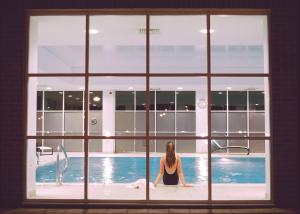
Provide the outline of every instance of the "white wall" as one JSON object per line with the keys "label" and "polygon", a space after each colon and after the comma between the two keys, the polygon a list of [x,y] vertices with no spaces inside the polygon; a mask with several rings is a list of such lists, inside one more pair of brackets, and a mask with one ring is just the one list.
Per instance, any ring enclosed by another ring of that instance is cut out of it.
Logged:
{"label": "white wall", "polygon": [[[102,132],[104,136],[111,136],[115,135],[115,91],[105,90],[103,92],[103,115],[102,124],[103,122],[102,128]],[[104,139],[102,145],[102,152],[107,153],[113,153],[114,151],[114,140],[112,139]]]}
{"label": "white wall", "polygon": [[[207,108],[207,91],[203,90],[199,91],[196,91],[196,135],[199,136],[207,136],[208,126],[207,121],[208,123]],[[203,143],[208,141],[206,140],[196,140],[196,152],[205,153],[207,153],[208,149],[207,148],[207,143]]]}

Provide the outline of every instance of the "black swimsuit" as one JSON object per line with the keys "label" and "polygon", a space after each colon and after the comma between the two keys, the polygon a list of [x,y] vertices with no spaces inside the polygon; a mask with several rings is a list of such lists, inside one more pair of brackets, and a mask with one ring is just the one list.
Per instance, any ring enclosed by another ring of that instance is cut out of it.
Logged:
{"label": "black swimsuit", "polygon": [[179,180],[179,179],[177,171],[177,167],[176,165],[176,169],[174,173],[172,174],[168,174],[165,168],[165,165],[164,167],[163,182],[166,185],[177,185]]}

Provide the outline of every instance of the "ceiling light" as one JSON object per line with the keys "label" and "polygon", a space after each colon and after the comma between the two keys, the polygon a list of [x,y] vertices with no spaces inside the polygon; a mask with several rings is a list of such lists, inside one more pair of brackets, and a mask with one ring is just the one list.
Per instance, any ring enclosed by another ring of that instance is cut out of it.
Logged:
{"label": "ceiling light", "polygon": [[129,86],[131,87],[128,87],[128,90],[133,90],[133,87]]}
{"label": "ceiling light", "polygon": [[231,90],[233,88],[228,86],[226,88],[227,90]]}
{"label": "ceiling light", "polygon": [[220,92],[218,92],[219,95],[220,93],[220,95],[224,93]]}
{"label": "ceiling light", "polygon": [[80,100],[80,98],[78,97],[76,97],[76,100]]}
{"label": "ceiling light", "polygon": [[219,17],[228,17],[230,15],[219,15]]}
{"label": "ceiling light", "polygon": [[110,137],[111,136],[111,132],[108,130],[104,130],[104,136],[106,137]]}
{"label": "ceiling light", "polygon": [[96,96],[92,99],[96,102],[99,102],[100,101],[100,97]]}
{"label": "ceiling light", "polygon": [[68,95],[69,98],[72,98],[72,95]]}
{"label": "ceiling light", "polygon": [[90,29],[89,32],[91,34],[98,34],[99,32],[99,30],[95,29]]}
{"label": "ceiling light", "polygon": [[86,89],[85,88],[81,86],[79,89],[82,90]]}
{"label": "ceiling light", "polygon": [[47,87],[46,90],[51,90],[52,88],[51,87]]}
{"label": "ceiling light", "polygon": [[[202,29],[198,32],[204,33],[202,34],[207,34],[207,29]],[[214,29],[210,29],[209,31],[210,33],[214,33],[216,31]]]}
{"label": "ceiling light", "polygon": [[184,88],[180,86],[176,88],[178,89],[176,90],[182,90]]}

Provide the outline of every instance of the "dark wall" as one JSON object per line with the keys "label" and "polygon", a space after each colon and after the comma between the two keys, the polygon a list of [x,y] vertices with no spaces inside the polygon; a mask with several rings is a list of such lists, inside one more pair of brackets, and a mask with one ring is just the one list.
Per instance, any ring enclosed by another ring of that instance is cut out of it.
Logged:
{"label": "dark wall", "polygon": [[298,1],[242,0],[168,0],[109,0],[105,1],[85,0],[46,0],[26,1],[8,0],[0,3],[1,13],[0,25],[1,63],[1,83],[0,87],[1,98],[0,155],[0,192],[0,207],[17,207],[21,206],[23,188],[24,172],[23,166],[24,156],[23,152],[24,144],[23,132],[24,128],[24,58],[25,42],[24,35],[25,27],[24,23],[25,9],[70,8],[268,8],[272,9],[271,26],[271,45],[272,97],[272,105],[273,139],[272,146],[274,162],[273,175],[273,185],[275,204],[280,207],[295,207],[299,198],[299,184],[300,180],[298,158],[299,151],[298,134],[298,97],[297,92],[298,88],[299,52],[299,24],[298,19],[299,5]]}

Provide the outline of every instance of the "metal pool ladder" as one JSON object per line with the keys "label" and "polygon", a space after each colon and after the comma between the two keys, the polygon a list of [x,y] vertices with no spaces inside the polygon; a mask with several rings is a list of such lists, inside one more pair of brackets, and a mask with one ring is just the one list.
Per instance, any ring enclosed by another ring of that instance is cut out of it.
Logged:
{"label": "metal pool ladder", "polygon": [[[57,186],[62,185],[62,178],[64,174],[67,170],[68,166],[68,157],[65,149],[62,143],[60,143],[57,148],[57,152],[56,167],[56,184]],[[63,152],[64,156],[65,156],[64,161],[64,166],[62,171],[60,171],[60,152]]]}

